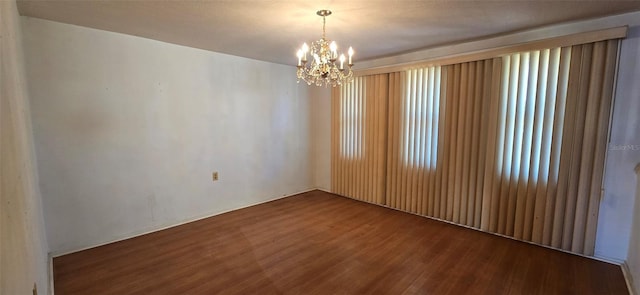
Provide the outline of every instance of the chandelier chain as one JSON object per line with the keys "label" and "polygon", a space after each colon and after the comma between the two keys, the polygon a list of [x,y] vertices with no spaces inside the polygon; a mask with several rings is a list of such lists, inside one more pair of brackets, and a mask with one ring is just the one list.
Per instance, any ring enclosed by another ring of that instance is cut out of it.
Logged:
{"label": "chandelier chain", "polygon": [[323,29],[322,38],[325,39],[326,39],[326,33],[325,29],[326,25],[326,18],[327,17],[323,16]]}

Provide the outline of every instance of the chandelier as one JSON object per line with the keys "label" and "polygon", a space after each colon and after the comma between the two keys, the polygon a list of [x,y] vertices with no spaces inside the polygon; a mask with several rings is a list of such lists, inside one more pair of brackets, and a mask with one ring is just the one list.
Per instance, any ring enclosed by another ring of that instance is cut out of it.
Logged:
{"label": "chandelier", "polygon": [[[297,52],[298,61],[297,68],[297,73],[298,83],[302,79],[309,85],[315,84],[317,86],[326,86],[330,85],[333,87],[351,82],[353,79],[353,73],[351,68],[353,66],[352,59],[354,52],[350,46],[348,52],[348,62],[345,66],[346,57],[342,53],[338,58],[337,46],[336,42],[328,40],[325,36],[326,17],[333,13],[329,10],[320,10],[316,13],[323,18],[323,23],[322,38],[311,43],[311,48],[305,42]],[[310,64],[307,58],[309,54],[311,58]],[[339,66],[336,64],[339,60]]]}

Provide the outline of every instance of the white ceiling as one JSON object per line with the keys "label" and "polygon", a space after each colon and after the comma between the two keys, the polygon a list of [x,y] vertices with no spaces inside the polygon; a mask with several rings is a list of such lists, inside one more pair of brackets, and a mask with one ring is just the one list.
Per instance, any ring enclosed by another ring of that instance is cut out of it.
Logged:
{"label": "white ceiling", "polygon": [[246,0],[197,1],[193,0],[167,1],[27,0],[18,0],[19,12],[24,15],[127,34],[193,47],[266,61],[292,65],[296,62],[295,52],[303,41],[310,42],[321,37],[322,18],[316,15],[318,9],[330,9],[334,13],[327,18],[327,38],[336,40],[342,51],[350,45],[356,50],[355,62],[432,47],[478,39],[553,24],[640,10],[640,0],[608,1],[599,0],[537,1],[441,0],[437,1],[381,0],[366,1]]}

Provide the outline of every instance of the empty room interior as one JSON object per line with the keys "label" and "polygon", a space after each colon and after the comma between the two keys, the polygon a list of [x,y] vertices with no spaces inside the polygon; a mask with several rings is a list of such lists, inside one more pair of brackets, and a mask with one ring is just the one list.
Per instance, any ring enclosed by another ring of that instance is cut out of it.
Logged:
{"label": "empty room interior", "polygon": [[640,1],[402,1],[234,1],[0,0],[0,294],[640,294]]}

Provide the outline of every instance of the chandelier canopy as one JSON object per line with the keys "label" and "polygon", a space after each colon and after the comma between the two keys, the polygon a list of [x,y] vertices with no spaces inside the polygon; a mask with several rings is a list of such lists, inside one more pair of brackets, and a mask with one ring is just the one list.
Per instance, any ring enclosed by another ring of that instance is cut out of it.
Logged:
{"label": "chandelier canopy", "polygon": [[[323,18],[323,23],[322,38],[311,43],[311,48],[305,42],[297,52],[298,61],[297,68],[297,73],[298,83],[302,79],[309,85],[315,84],[317,86],[327,86],[331,85],[333,87],[351,82],[353,79],[353,73],[351,69],[353,65],[352,58],[354,51],[350,46],[348,52],[348,62],[345,66],[346,57],[343,53],[338,56],[338,47],[335,41],[331,41],[326,38],[325,33],[326,17],[333,13],[329,10],[320,10],[316,13]],[[312,60],[307,64],[309,54]],[[335,62],[339,60],[339,66]]]}

